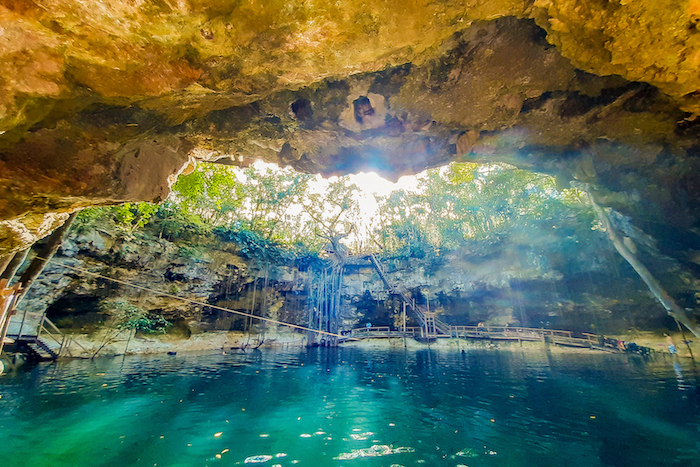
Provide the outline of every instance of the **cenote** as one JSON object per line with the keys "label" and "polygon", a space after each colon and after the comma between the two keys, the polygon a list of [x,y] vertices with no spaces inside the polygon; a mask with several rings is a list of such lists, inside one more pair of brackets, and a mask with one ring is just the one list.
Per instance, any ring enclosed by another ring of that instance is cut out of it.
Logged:
{"label": "cenote", "polygon": [[478,0],[264,0],[13,0],[0,2],[0,467],[47,466],[448,466],[700,467],[700,205],[700,0]]}
{"label": "cenote", "polygon": [[0,381],[0,434],[4,442],[0,456],[3,466],[214,466],[218,465],[383,466],[692,466],[700,465],[700,397],[697,368],[670,358],[538,351],[488,350],[318,348],[299,350],[125,357],[42,364]]}

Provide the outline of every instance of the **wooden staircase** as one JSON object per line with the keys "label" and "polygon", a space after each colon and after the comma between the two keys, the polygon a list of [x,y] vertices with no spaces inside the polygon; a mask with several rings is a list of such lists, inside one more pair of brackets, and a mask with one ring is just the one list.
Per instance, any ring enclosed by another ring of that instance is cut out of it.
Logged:
{"label": "wooden staircase", "polygon": [[49,345],[41,339],[37,337],[33,342],[27,340],[26,346],[29,360],[36,361],[56,361],[59,357],[59,353],[50,348]]}
{"label": "wooden staircase", "polygon": [[396,286],[390,282],[381,262],[373,253],[368,257],[385,285],[392,293],[399,295],[409,308],[413,317],[417,320],[420,325],[422,330],[421,337],[429,339],[447,335],[451,335],[451,327],[437,318],[435,313],[431,312],[419,305],[417,305],[406,287],[400,284]]}
{"label": "wooden staircase", "polygon": [[64,334],[43,314],[27,312],[13,316],[18,322],[8,330],[7,337],[14,341],[14,346],[17,351],[26,353],[29,360],[38,361],[54,361],[63,356],[72,355],[71,350],[72,345],[76,345],[86,351],[80,344]]}

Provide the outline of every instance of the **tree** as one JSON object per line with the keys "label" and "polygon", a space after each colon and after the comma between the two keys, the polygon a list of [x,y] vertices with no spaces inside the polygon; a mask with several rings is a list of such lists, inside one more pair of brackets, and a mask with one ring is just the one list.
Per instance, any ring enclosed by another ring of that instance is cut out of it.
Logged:
{"label": "tree", "polygon": [[104,334],[101,344],[91,358],[95,358],[102,349],[109,344],[115,342],[119,336],[126,330],[130,333],[125,347],[124,354],[128,349],[129,343],[133,335],[138,331],[149,333],[164,333],[171,324],[160,315],[152,314],[132,304],[128,300],[121,298],[104,301],[101,307],[104,312],[109,314],[108,327]]}
{"label": "tree", "polygon": [[698,338],[700,338],[700,328],[691,322],[686,313],[666,291],[646,267],[638,258],[636,254],[616,233],[603,209],[596,203],[589,191],[588,195],[590,202],[596,212],[601,223],[606,232],[608,237],[620,255],[629,263],[642,279],[654,296],[665,309],[670,316],[674,318],[677,322],[681,323]]}
{"label": "tree", "polygon": [[283,243],[291,243],[294,239],[299,228],[304,226],[296,221],[292,214],[293,208],[300,205],[307,192],[308,183],[312,176],[307,174],[301,174],[289,169],[274,170],[267,168],[260,170],[250,167],[244,171],[245,183],[241,184],[242,210],[239,214],[240,225],[250,230],[258,232],[266,239],[279,241]]}
{"label": "tree", "polygon": [[238,179],[235,168],[217,164],[199,164],[193,172],[187,175],[179,177],[173,188],[173,193],[170,198],[184,213],[197,216],[205,222],[217,226],[230,223],[235,217],[237,210],[241,208],[244,196],[242,185]]}
{"label": "tree", "polygon": [[543,226],[563,222],[573,223],[573,211],[582,212],[582,205],[576,190],[557,191],[552,177],[516,169],[503,164],[482,165],[454,163],[444,168],[429,170],[421,180],[416,193],[396,192],[381,200],[382,228],[379,237],[385,250],[404,253],[408,256],[423,256],[428,253],[454,250],[481,242],[493,242],[517,230],[538,229]]}
{"label": "tree", "polygon": [[359,204],[354,195],[360,189],[354,184],[350,184],[347,176],[339,178],[335,181],[330,183],[324,192],[309,194],[303,204],[304,210],[312,220],[311,226],[314,234],[329,243],[337,260],[342,261],[348,248],[340,242],[351,235],[355,230],[359,215]]}

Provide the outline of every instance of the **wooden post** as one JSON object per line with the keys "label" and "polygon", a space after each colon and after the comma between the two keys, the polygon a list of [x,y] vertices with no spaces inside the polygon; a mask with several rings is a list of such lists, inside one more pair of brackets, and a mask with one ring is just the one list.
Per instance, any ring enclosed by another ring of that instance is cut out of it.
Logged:
{"label": "wooden post", "polygon": [[29,248],[16,252],[11,258],[5,267],[4,270],[0,276],[0,279],[6,279],[8,286],[18,270],[24,262],[29,252]]}
{"label": "wooden post", "polygon": [[12,259],[14,255],[12,253],[0,258],[0,274],[1,276],[4,272],[7,266],[10,262]]}
{"label": "wooden post", "polygon": [[[26,319],[26,313],[27,315],[26,309],[23,313],[22,319],[20,325],[18,333],[17,341],[19,341],[21,338],[24,326]],[[18,296],[15,300],[15,304],[16,304],[19,298]]]}
{"label": "wooden post", "polygon": [[14,314],[15,301],[19,286],[15,286],[10,288],[5,288],[4,285],[8,282],[3,279],[0,282],[0,354],[1,356],[4,345],[11,318]]}
{"label": "wooden post", "polygon": [[37,339],[40,338],[43,329],[45,318],[46,320],[46,311],[44,311],[41,318],[40,323],[37,329]]}
{"label": "wooden post", "polygon": [[34,281],[39,277],[48,261],[53,257],[61,245],[72,223],[79,212],[76,211],[69,216],[65,223],[53,232],[49,237],[47,243],[37,250],[37,256],[29,265],[23,273],[19,280],[22,288],[22,292],[17,300],[18,304],[26,294]]}
{"label": "wooden post", "polygon": [[405,337],[406,331],[406,302],[403,302],[403,333]]}
{"label": "wooden post", "polygon": [[407,305],[405,301],[403,301],[403,329],[404,347],[408,346],[407,345],[406,336],[406,307]]}

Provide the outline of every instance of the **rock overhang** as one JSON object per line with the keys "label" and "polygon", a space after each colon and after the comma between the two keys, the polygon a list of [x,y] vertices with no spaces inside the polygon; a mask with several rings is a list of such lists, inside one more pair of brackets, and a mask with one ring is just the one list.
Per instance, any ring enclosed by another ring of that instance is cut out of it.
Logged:
{"label": "rock overhang", "polygon": [[455,160],[502,161],[556,175],[563,185],[573,180],[592,185],[603,201],[643,221],[693,229],[698,219],[697,176],[698,128],[695,116],[700,88],[694,60],[700,55],[697,2],[620,1],[600,2],[565,0],[453,2],[341,1],[329,6],[318,2],[143,2],[106,1],[92,8],[71,0],[29,2],[17,0],[0,7],[0,20],[4,25],[0,134],[0,217],[27,227],[22,241],[8,222],[1,226],[5,252],[22,247],[44,233],[52,215],[89,205],[163,199],[173,178],[201,159],[241,165],[257,158],[327,175],[373,170],[391,178]]}

